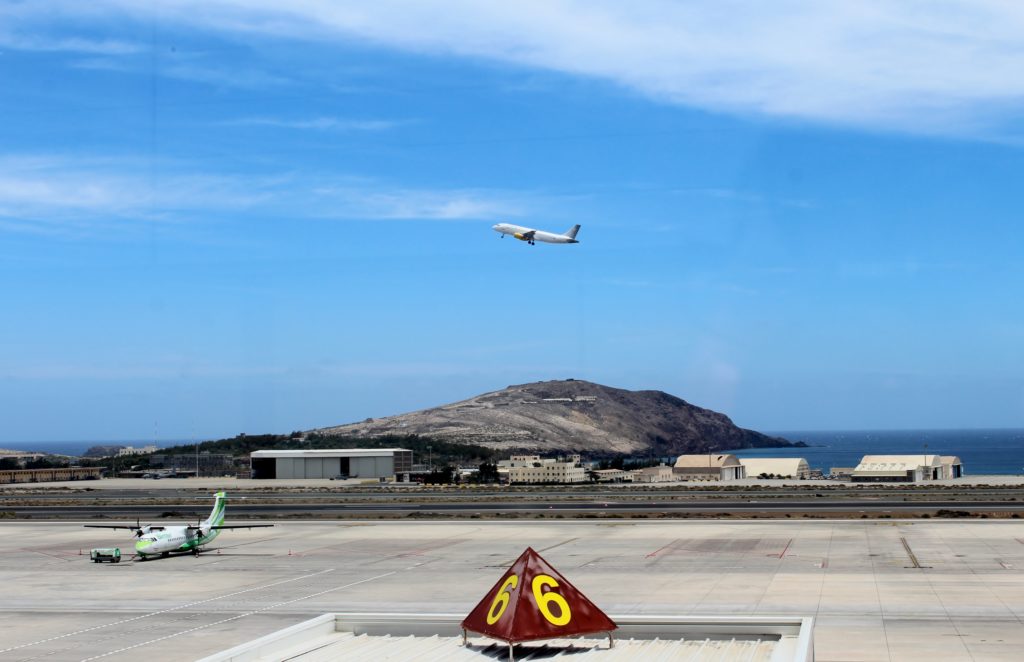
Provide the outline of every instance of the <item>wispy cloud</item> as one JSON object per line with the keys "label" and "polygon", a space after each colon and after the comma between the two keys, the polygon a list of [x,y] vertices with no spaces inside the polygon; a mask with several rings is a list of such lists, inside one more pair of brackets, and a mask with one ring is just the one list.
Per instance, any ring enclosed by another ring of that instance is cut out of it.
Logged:
{"label": "wispy cloud", "polygon": [[436,220],[488,220],[524,216],[531,207],[535,208],[540,199],[533,195],[501,191],[468,189],[460,190],[391,189],[375,187],[352,186],[347,185],[319,187],[313,191],[318,198],[329,203],[325,215],[383,220],[423,219]]}
{"label": "wispy cloud", "polygon": [[225,122],[222,124],[233,126],[264,126],[288,129],[351,132],[375,132],[389,130],[409,123],[408,121],[396,120],[364,119],[355,119],[332,117],[321,117],[306,119],[289,119],[265,117],[247,117]]}
{"label": "wispy cloud", "polygon": [[[995,130],[1018,115],[1024,103],[1024,6],[1000,0],[944,0],[934,3],[869,0],[853,3],[824,3],[811,0],[782,0],[769,4],[747,0],[725,0],[715,3],[681,3],[664,0],[637,0],[628,4],[611,0],[524,0],[513,3],[490,3],[467,0],[281,3],[270,0],[168,0],[157,5],[129,0],[95,0],[87,4],[63,0],[56,15],[98,17],[106,8],[111,14],[226,33],[332,43],[356,40],[409,51],[487,59],[608,81],[666,102],[715,110],[918,132],[976,134]],[[37,23],[53,11],[52,2],[41,8],[22,7],[16,17]]]}
{"label": "wispy cloud", "polygon": [[811,200],[800,198],[770,196],[755,192],[723,187],[719,188],[700,188],[678,189],[672,192],[683,195],[696,195],[734,202],[756,204],[773,204],[802,209],[810,209],[815,207],[815,203]]}
{"label": "wispy cloud", "polygon": [[57,38],[40,35],[21,35],[0,31],[0,48],[12,50],[17,50],[41,52],[64,52],[103,56],[117,56],[137,54],[146,50],[143,45],[133,42],[109,39],[95,39],[79,37],[61,37]]}
{"label": "wispy cloud", "polygon": [[289,218],[388,220],[485,220],[516,217],[551,206],[552,201],[538,193],[483,189],[429,189],[397,186],[388,182],[348,175],[285,173],[255,175],[240,173],[204,172],[191,163],[125,157],[107,158],[60,155],[12,155],[0,157],[0,230],[56,234],[81,234],[100,227],[107,229],[128,222],[160,222],[215,218],[234,213],[285,215]]}

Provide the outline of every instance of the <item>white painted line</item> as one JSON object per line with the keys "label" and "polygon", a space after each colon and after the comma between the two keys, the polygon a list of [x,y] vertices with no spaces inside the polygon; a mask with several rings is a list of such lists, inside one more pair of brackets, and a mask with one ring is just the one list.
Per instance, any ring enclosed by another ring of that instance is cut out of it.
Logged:
{"label": "white painted line", "polygon": [[56,636],[49,638],[15,646],[0,650],[0,654],[20,649],[51,642],[61,639],[114,626],[128,623],[198,605],[276,586],[282,584],[320,575],[335,570],[331,568],[323,571],[288,579],[219,596],[185,604],[179,606],[150,613],[128,619],[117,621]]}
{"label": "white painted line", "polygon": [[345,585],[332,588],[251,611],[233,617],[174,633],[96,656],[84,659],[80,662],[88,662],[165,640],[243,618],[262,612],[280,607],[335,591],[344,589],[366,583],[395,574],[399,571],[393,571]]}

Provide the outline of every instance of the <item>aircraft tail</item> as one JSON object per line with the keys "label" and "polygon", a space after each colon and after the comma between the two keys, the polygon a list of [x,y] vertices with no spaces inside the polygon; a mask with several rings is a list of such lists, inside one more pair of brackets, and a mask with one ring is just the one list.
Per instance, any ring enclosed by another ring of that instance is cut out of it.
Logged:
{"label": "aircraft tail", "polygon": [[215,500],[214,507],[205,523],[211,526],[219,526],[223,524],[225,514],[227,497],[225,491],[221,491],[214,494]]}
{"label": "aircraft tail", "polygon": [[571,239],[575,239],[578,232],[581,226],[577,224],[563,234]]}

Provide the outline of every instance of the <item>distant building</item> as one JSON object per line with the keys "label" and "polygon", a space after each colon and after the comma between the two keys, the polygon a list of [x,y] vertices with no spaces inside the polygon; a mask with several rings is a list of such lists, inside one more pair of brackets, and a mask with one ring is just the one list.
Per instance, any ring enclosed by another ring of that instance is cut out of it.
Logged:
{"label": "distant building", "polygon": [[747,477],[744,468],[734,454],[702,454],[700,455],[682,455],[678,457],[673,468],[673,472],[677,480],[699,480],[722,481],[741,479]]}
{"label": "distant building", "polygon": [[805,479],[811,476],[811,470],[805,458],[739,458],[740,463],[744,466],[747,478],[758,478],[762,476],[769,476],[779,478]]}
{"label": "distant building", "polygon": [[632,472],[620,469],[597,469],[592,471],[598,482],[632,482],[634,477]]}
{"label": "distant building", "polygon": [[413,465],[413,451],[405,449],[390,448],[386,449],[333,449],[311,450],[261,450],[252,452],[250,456],[251,476],[256,479],[319,479],[343,476],[353,478],[396,478],[409,475]]}
{"label": "distant building", "polygon": [[633,482],[638,483],[661,483],[677,481],[673,468],[663,464],[653,467],[646,467],[630,471],[633,475]]}
{"label": "distant building", "polygon": [[136,455],[155,453],[159,448],[155,445],[148,445],[140,448],[137,448],[130,446],[123,447],[118,450],[116,456],[121,457]]}
{"label": "distant building", "polygon": [[78,480],[93,480],[101,478],[102,469],[98,467],[60,467],[58,468],[36,469],[20,469],[0,470],[0,484],[15,483],[24,483],[47,482]]}
{"label": "distant building", "polygon": [[578,483],[582,483],[587,481],[586,469],[581,464],[580,455],[573,455],[563,459],[542,458],[536,455],[517,455],[498,463],[499,474],[507,473],[510,484]]}
{"label": "distant building", "polygon": [[910,455],[865,455],[852,473],[851,478],[852,482],[918,482],[962,477],[963,473],[962,464],[958,457],[927,454],[912,454]]}
{"label": "distant building", "polygon": [[234,455],[203,452],[198,455],[192,454],[155,454],[150,456],[150,466],[154,468],[178,472],[195,472],[198,464],[199,475],[214,476],[222,475],[234,472]]}
{"label": "distant building", "polygon": [[940,462],[943,468],[943,474],[941,478],[946,479],[959,478],[963,476],[963,467],[960,458],[956,456],[940,456]]}

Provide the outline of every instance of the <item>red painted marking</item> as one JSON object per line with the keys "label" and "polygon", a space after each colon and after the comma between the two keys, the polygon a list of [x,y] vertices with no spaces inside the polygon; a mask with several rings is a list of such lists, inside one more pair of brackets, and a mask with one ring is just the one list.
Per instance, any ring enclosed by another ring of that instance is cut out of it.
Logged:
{"label": "red painted marking", "polygon": [[656,556],[663,551],[671,547],[680,541],[678,540],[673,541],[658,549],[653,552],[646,555],[645,558],[650,558]]}
{"label": "red painted marking", "polygon": [[788,550],[793,540],[794,539],[789,539],[785,547],[782,551],[782,552],[778,554],[778,558],[783,558]]}

